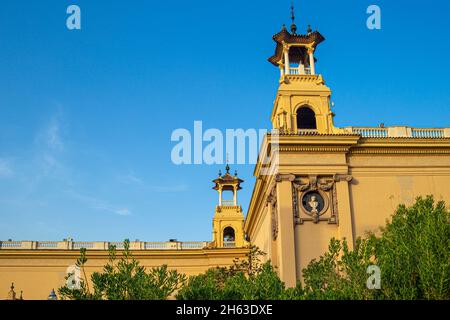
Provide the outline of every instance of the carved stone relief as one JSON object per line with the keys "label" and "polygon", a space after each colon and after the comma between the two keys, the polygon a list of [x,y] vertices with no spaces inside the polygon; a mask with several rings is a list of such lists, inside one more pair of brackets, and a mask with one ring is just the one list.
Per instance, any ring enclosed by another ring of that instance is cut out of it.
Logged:
{"label": "carved stone relief", "polygon": [[292,184],[292,194],[294,214],[294,220],[295,224],[302,224],[306,221],[311,221],[314,223],[318,223],[322,221],[326,221],[330,224],[338,224],[338,209],[336,183],[344,180],[350,183],[351,179],[351,176],[344,175],[324,176],[311,175],[307,176],[296,176]]}
{"label": "carved stone relief", "polygon": [[267,199],[267,203],[269,207],[270,205],[271,211],[271,223],[272,239],[276,241],[278,234],[278,219],[277,204],[276,191],[276,187],[274,187],[271,192]]}

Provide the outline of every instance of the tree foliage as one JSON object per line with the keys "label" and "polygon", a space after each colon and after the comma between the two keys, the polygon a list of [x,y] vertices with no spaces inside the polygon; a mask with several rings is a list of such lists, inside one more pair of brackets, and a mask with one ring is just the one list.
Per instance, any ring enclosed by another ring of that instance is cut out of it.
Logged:
{"label": "tree foliage", "polygon": [[94,272],[91,277],[92,287],[91,291],[89,284],[86,280],[85,265],[87,261],[85,248],[81,250],[81,256],[77,261],[77,265],[83,272],[83,278],[80,287],[73,289],[66,286],[60,288],[59,293],[64,299],[85,300],[159,300],[166,299],[177,290],[185,279],[185,276],[173,270],[168,270],[166,264],[160,267],[152,268],[147,271],[137,260],[133,258],[129,248],[129,240],[124,240],[124,251],[121,258],[117,260],[116,247],[112,245],[109,249],[109,261],[104,267],[102,273]]}
{"label": "tree foliage", "polygon": [[235,260],[233,265],[227,268],[223,267],[213,268],[200,275],[191,276],[177,294],[177,299],[185,300],[269,300],[282,299],[286,297],[286,291],[284,283],[281,281],[270,262],[262,263],[261,259],[265,254],[256,247],[252,247],[245,260]]}
{"label": "tree foliage", "polygon": [[[304,293],[307,299],[450,299],[450,212],[446,210],[444,202],[439,202],[435,205],[433,197],[429,196],[425,198],[419,197],[411,207],[400,205],[390,221],[380,231],[380,235],[370,234],[364,239],[357,239],[354,250],[349,250],[347,241],[331,240],[328,251],[317,260],[313,260],[303,271],[305,287]],[[367,289],[366,283],[368,276],[366,268],[370,265],[377,265],[381,271],[381,290]]]}
{"label": "tree foliage", "polygon": [[446,209],[444,201],[435,204],[433,197],[429,196],[425,198],[418,198],[413,206],[409,207],[400,205],[392,219],[382,230],[382,236],[375,241],[376,263],[381,268],[384,287],[383,292],[386,298],[391,299],[450,299],[450,211]]}
{"label": "tree foliage", "polygon": [[[182,300],[242,300],[311,299],[450,299],[450,213],[443,202],[435,203],[432,196],[424,198],[419,197],[411,207],[401,205],[378,234],[368,234],[363,238],[358,238],[352,250],[346,240],[331,239],[328,251],[319,258],[311,261],[307,267],[302,270],[303,284],[299,282],[295,288],[286,288],[269,261],[263,263],[264,252],[255,247],[251,247],[246,258],[241,260],[235,260],[232,266],[212,268],[201,274],[187,278],[175,271],[170,271],[164,266],[147,271],[131,256],[128,239],[124,244],[125,249],[122,257],[117,260],[115,247],[110,247],[109,260],[102,273],[93,273],[91,277],[92,290],[87,282],[83,281],[78,289],[71,289],[66,286],[59,289],[60,296],[67,299],[166,299],[170,296],[176,294],[176,298]],[[381,272],[381,289],[369,289],[367,285],[369,276],[367,267],[377,265]],[[85,278],[86,251],[82,249],[77,264]]]}

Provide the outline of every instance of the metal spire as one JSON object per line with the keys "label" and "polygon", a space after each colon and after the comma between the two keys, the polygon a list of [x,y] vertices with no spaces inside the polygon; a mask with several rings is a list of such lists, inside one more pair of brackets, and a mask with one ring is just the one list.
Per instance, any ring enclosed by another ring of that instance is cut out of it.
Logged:
{"label": "metal spire", "polygon": [[230,168],[229,163],[229,155],[230,154],[226,153],[226,166],[225,170],[226,168],[226,173],[229,173]]}
{"label": "metal spire", "polygon": [[291,21],[292,19],[291,30],[292,34],[296,35],[297,27],[295,23],[295,14],[293,0],[291,3]]}

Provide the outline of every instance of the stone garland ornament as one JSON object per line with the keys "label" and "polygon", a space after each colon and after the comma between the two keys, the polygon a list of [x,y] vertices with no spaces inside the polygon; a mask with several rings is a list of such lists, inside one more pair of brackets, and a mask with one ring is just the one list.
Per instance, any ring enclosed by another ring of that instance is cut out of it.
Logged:
{"label": "stone garland ornament", "polygon": [[277,205],[277,201],[275,193],[276,188],[274,187],[271,192],[269,196],[267,198],[267,205],[271,206],[271,224],[272,240],[276,241],[278,234],[278,218]]}

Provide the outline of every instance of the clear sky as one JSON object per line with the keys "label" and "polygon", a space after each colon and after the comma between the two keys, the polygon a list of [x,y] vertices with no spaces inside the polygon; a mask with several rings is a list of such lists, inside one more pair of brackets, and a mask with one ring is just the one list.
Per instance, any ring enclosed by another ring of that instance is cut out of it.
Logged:
{"label": "clear sky", "polygon": [[[33,240],[61,240],[69,236],[79,240],[121,240],[125,238],[153,241],[211,239],[212,219],[217,198],[211,181],[222,166],[196,165],[175,166],[171,161],[171,132],[178,128],[192,129],[194,120],[202,120],[204,128],[270,128],[269,120],[280,72],[265,60],[273,54],[274,44],[271,37],[280,30],[283,23],[289,24],[289,0],[228,1],[78,0],[2,0],[0,4],[0,239]],[[308,22],[328,39],[317,50],[317,68],[333,91],[337,126],[378,124],[435,127],[450,126],[450,64],[449,60],[450,4],[448,0],[413,1],[393,0],[295,0],[298,30],[305,31]],[[234,166],[245,181],[239,197],[246,211],[254,182],[253,165]],[[380,5],[382,12],[382,30],[372,32],[366,28],[366,8],[372,4]],[[82,30],[70,31],[66,28],[66,9],[71,3],[81,7]]]}

